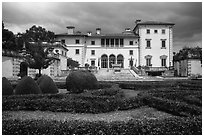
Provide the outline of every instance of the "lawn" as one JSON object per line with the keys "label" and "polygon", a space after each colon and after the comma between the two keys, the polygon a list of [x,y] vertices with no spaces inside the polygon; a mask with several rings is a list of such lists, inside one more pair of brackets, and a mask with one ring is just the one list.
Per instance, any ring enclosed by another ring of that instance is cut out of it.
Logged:
{"label": "lawn", "polygon": [[[75,95],[67,93],[65,89],[60,89],[61,94],[50,95],[52,94],[42,95],[7,96],[3,96],[2,101],[2,134],[96,134],[106,134],[111,135],[122,134],[126,134],[167,135],[187,135],[202,134],[202,81],[198,80],[169,80],[167,81],[159,81],[115,82],[100,82],[100,87],[103,90],[91,90],[81,94]],[[114,84],[118,84],[120,88],[109,88]],[[63,83],[57,83],[58,88],[63,87]]]}

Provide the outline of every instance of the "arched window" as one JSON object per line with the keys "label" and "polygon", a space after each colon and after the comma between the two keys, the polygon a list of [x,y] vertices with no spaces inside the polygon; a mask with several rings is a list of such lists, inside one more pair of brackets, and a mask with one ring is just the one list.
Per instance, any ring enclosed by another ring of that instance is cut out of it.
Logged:
{"label": "arched window", "polygon": [[105,54],[101,56],[101,68],[108,68],[108,56]]}
{"label": "arched window", "polygon": [[121,64],[121,68],[125,67],[124,66],[124,59],[123,55],[119,54],[117,57],[117,64]]}
{"label": "arched window", "polygon": [[115,64],[116,63],[116,59],[115,55],[111,54],[109,57],[109,67],[112,68],[112,64]]}

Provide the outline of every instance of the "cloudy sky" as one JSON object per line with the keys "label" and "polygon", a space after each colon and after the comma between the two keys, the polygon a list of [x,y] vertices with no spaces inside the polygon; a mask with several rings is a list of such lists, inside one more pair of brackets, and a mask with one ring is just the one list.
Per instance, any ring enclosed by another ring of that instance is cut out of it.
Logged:
{"label": "cloudy sky", "polygon": [[118,33],[123,32],[125,28],[129,27],[133,29],[135,25],[135,20],[140,19],[143,21],[153,21],[170,22],[175,23],[174,30],[174,51],[178,52],[178,50],[185,46],[202,46],[202,2],[190,3],[176,3],[178,2],[171,3],[167,2],[161,3],[153,3],[147,2],[143,3],[135,2],[129,2],[119,3],[115,2],[111,3],[99,2],[95,3],[91,2],[79,3],[63,2],[53,3],[49,2],[45,3],[40,2],[40,3],[34,2],[36,3],[26,3],[2,2],[2,20],[4,21],[5,27],[15,33],[20,32],[25,32],[26,29],[28,29],[34,25],[38,25],[43,27],[51,31],[55,32],[55,34],[62,33],[66,33],[66,26],[75,26],[76,30],[83,32],[91,31],[94,32],[97,27],[100,27],[104,33]]}

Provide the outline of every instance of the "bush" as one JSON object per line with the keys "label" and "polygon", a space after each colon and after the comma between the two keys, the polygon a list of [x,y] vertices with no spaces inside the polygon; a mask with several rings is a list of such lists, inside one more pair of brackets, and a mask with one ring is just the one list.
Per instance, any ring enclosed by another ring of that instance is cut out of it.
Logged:
{"label": "bush", "polygon": [[67,90],[72,92],[73,93],[81,93],[86,89],[96,89],[98,86],[98,82],[95,76],[91,73],[89,71],[77,70],[78,71],[74,71],[70,73],[66,79],[66,82]]}
{"label": "bush", "polygon": [[55,94],[59,92],[54,82],[50,77],[46,75],[42,75],[39,79],[38,77],[37,83],[39,86],[43,94]]}
{"label": "bush", "polygon": [[103,121],[80,121],[76,120],[70,121],[64,121],[46,120],[42,119],[38,120],[33,119],[31,120],[18,120],[20,119],[12,120],[2,120],[2,134],[5,135],[43,135],[41,134],[48,135],[75,135],[73,134],[80,135],[121,135],[202,135],[202,117],[179,118],[181,117],[171,117],[171,118],[156,120],[149,119],[145,120],[130,120],[126,122],[122,121],[107,122]]}
{"label": "bush", "polygon": [[7,78],[3,77],[2,80],[2,95],[12,95],[13,93],[13,88],[11,84],[8,80]]}
{"label": "bush", "polygon": [[19,82],[16,87],[15,89],[15,93],[16,95],[31,94],[38,94],[42,93],[39,87],[35,81],[30,77],[28,76],[24,76]]}
{"label": "bush", "polygon": [[175,100],[171,100],[163,98],[160,98],[151,96],[147,96],[142,99],[144,99],[144,103],[151,107],[153,107],[159,110],[164,111],[171,114],[179,116],[183,116],[196,115],[201,115],[202,113],[202,108],[198,107],[198,106],[186,104],[185,102],[180,102]]}

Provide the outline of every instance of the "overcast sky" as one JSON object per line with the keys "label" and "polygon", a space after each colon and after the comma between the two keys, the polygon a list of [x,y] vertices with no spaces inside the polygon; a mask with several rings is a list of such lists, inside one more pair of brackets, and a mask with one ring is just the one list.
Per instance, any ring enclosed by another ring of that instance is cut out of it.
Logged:
{"label": "overcast sky", "polygon": [[76,31],[77,30],[85,33],[89,31],[95,32],[95,29],[99,27],[101,28],[103,33],[118,33],[123,32],[125,28],[129,27],[133,29],[135,25],[135,20],[140,19],[143,21],[155,21],[168,22],[175,23],[174,30],[174,51],[178,52],[178,50],[185,46],[202,46],[202,2],[190,3],[176,3],[178,2],[170,3],[152,3],[148,2],[142,3],[135,2],[115,3],[117,2],[109,3],[100,2],[94,3],[78,3],[65,2],[53,3],[49,2],[45,3],[26,3],[2,2],[2,19],[6,28],[14,32],[14,33],[21,32],[25,32],[26,29],[28,29],[34,25],[42,26],[48,30],[55,32],[55,34],[67,32],[65,27],[70,25],[75,26]]}

